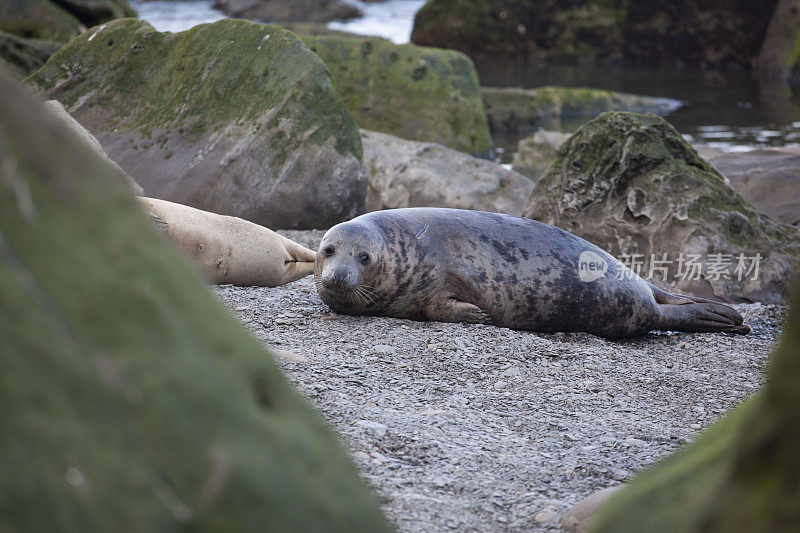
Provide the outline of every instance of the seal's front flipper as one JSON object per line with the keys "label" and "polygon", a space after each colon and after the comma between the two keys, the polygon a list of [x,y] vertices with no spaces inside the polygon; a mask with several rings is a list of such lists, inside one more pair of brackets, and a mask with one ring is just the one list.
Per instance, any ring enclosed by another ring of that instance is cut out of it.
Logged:
{"label": "seal's front flipper", "polygon": [[753,329],[744,323],[743,317],[732,307],[706,299],[670,294],[653,286],[654,296],[662,312],[662,323],[658,329],[692,332],[722,332],[740,334],[749,334]]}
{"label": "seal's front flipper", "polygon": [[477,323],[490,325],[493,323],[491,317],[484,311],[475,305],[452,298],[448,298],[443,300],[432,302],[423,308],[422,313],[426,320],[446,322],[454,322]]}

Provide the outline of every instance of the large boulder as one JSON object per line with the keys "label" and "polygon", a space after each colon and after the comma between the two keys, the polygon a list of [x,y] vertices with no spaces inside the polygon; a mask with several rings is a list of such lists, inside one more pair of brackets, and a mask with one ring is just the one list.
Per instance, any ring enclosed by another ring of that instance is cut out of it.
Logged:
{"label": "large boulder", "polygon": [[146,195],[225,215],[235,216],[269,227],[294,228],[324,228],[357,215],[362,210],[367,180],[361,164],[361,144],[357,125],[343,105],[324,64],[290,31],[240,20],[226,19],[176,34],[156,32],[147,22],[122,18],[81,35],[59,51],[30,81],[52,98],[61,101],[71,114],[99,140],[108,154],[142,186]]}
{"label": "large boulder", "polygon": [[470,59],[461,53],[412,45],[396,45],[382,38],[302,35],[301,38],[329,67],[337,87],[348,109],[362,128],[391,134],[410,140],[436,142],[457,150],[487,157],[492,151],[492,143],[478,81],[477,73]]}
{"label": "large boulder", "polygon": [[490,211],[519,215],[533,189],[533,182],[521,175],[493,162],[464,154],[435,143],[424,143],[409,141],[385,134],[362,130],[362,140],[365,164],[371,176],[365,205],[368,211],[393,208],[416,207],[443,207]]}
{"label": "large boulder", "polygon": [[266,22],[325,22],[338,19],[349,19],[362,16],[363,12],[355,5],[345,0],[216,0],[213,6],[232,17],[254,19]]}
{"label": "large boulder", "polygon": [[734,191],[723,177],[694,151],[675,129],[660,117],[619,112],[609,112],[584,125],[560,148],[556,159],[539,181],[523,212],[524,216],[558,226],[582,237],[607,250],[656,284],[700,296],[715,297],[729,302],[758,301],[774,303],[785,301],[794,269],[800,267],[800,229],[781,224],[757,212]]}
{"label": "large boulder", "polygon": [[492,133],[504,136],[520,136],[527,135],[541,128],[552,130],[573,130],[585,122],[607,111],[627,111],[637,113],[652,113],[665,116],[683,106],[681,101],[669,98],[641,96],[620,92],[590,88],[575,88],[551,86],[544,86],[534,89],[485,87],[481,89]]}
{"label": "large boulder", "polygon": [[12,66],[12,70],[23,76],[38,70],[50,56],[58,50],[63,44],[89,27],[115,18],[135,16],[135,11],[131,9],[125,0],[2,0],[0,4],[0,57]]}
{"label": "large boulder", "polygon": [[175,531],[179,530],[296,531],[389,531],[375,502],[336,439],[315,410],[297,395],[259,341],[246,332],[168,245],[112,168],[0,71],[0,271],[0,433],[0,531]]}
{"label": "large boulder", "polygon": [[590,60],[651,66],[705,68],[749,68],[757,56],[777,0],[758,2],[739,0],[728,2],[706,2],[699,0],[659,0],[644,2],[610,2],[606,0],[430,0],[416,15],[412,37],[413,43],[458,49],[474,57],[500,55],[525,55],[546,60]]}
{"label": "large boulder", "polygon": [[800,403],[800,289],[795,293],[781,343],[775,352],[764,391],[738,408],[705,432],[696,440],[635,478],[628,487],[613,495],[592,520],[591,531],[601,533],[646,531],[655,533],[680,532],[796,532],[800,521],[800,453],[800,413],[797,408]]}

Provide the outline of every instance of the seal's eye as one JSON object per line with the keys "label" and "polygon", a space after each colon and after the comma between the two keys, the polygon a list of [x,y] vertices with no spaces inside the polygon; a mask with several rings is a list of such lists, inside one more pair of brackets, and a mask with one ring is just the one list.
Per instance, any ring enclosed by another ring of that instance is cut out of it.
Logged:
{"label": "seal's eye", "polygon": [[324,248],[324,254],[326,257],[330,257],[334,255],[335,251],[335,250],[334,246],[330,246],[330,245]]}
{"label": "seal's eye", "polygon": [[366,265],[370,262],[370,258],[368,254],[366,253],[362,253],[360,254],[359,254],[358,258],[361,263]]}

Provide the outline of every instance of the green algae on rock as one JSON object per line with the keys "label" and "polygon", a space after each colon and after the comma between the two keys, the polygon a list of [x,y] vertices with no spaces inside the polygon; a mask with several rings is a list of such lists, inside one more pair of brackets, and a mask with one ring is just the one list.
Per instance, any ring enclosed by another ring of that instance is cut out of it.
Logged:
{"label": "green algae on rock", "polygon": [[319,36],[301,35],[301,39],[327,64],[343,100],[361,128],[382,132],[410,140],[436,142],[457,150],[483,156],[489,155],[493,148],[474,64],[464,55],[457,52],[410,45],[396,45],[385,39],[366,37]]}
{"label": "green algae on rock", "polygon": [[578,88],[551,86],[544,86],[533,89],[486,87],[481,88],[492,134],[519,136],[531,133],[541,128],[553,130],[576,128],[583,123],[606,111],[627,111],[637,113],[650,113],[665,115],[678,109],[683,104],[678,100],[667,98],[642,96],[614,91],[590,88]]}
{"label": "green algae on rock", "polygon": [[338,443],[319,416],[291,387],[260,342],[246,332],[169,246],[108,163],[92,151],[0,71],[0,227],[0,405],[0,502],[0,531],[170,531],[174,530],[389,531],[376,503]]}
{"label": "green algae on rock", "polygon": [[649,532],[746,532],[750,533],[795,532],[800,522],[800,454],[800,416],[796,407],[800,404],[800,290],[796,290],[782,340],[774,355],[765,390],[703,433],[699,438],[636,477],[627,487],[612,496],[592,520],[590,530],[596,533]]}
{"label": "green algae on rock", "polygon": [[504,55],[522,55],[550,61],[571,61],[582,60],[665,67],[716,68],[749,69],[758,53],[777,0],[721,2],[705,2],[698,0],[659,0],[644,2],[610,2],[606,0],[576,0],[568,2],[553,0],[429,0],[416,15],[412,37],[413,43],[458,49],[474,57]]}
{"label": "green algae on rock", "polygon": [[[800,266],[800,229],[781,224],[758,212],[743,200],[717,171],[701,158],[673,127],[660,117],[620,112],[607,112],[583,126],[559,148],[556,159],[540,179],[522,215],[568,230],[632,263],[638,254],[642,274],[656,284],[695,295],[716,297],[729,302],[758,301],[776,303],[786,301],[794,270]],[[748,272],[735,273],[737,262],[741,257]],[[687,261],[693,258],[695,266],[688,272]]]}
{"label": "green algae on rock", "polygon": [[84,33],[63,48],[28,80],[52,98],[61,101],[72,115],[99,139],[107,153],[143,187],[146,195],[244,219],[272,228],[324,228],[357,215],[363,208],[367,179],[360,162],[362,155],[358,127],[342,103],[324,64],[291,31],[241,20],[227,19],[176,34],[156,32],[147,22],[132,19],[120,19]]}

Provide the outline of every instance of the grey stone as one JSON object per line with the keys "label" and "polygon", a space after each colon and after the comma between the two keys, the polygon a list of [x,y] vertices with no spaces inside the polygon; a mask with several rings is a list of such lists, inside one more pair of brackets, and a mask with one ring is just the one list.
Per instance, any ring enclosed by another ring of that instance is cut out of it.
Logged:
{"label": "grey stone", "polygon": [[361,130],[365,165],[370,175],[365,208],[369,211],[392,208],[415,207],[446,207],[490,211],[519,215],[533,188],[533,183],[523,176],[488,160],[480,159],[437,144],[409,141],[383,133]]}

